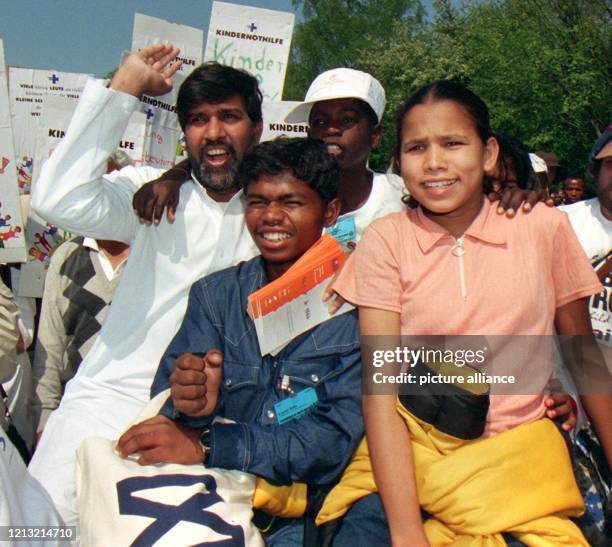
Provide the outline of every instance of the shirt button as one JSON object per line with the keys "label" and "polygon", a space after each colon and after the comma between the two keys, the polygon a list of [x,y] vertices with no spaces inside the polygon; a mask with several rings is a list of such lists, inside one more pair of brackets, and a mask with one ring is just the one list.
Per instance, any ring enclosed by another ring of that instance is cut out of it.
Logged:
{"label": "shirt button", "polygon": [[315,374],[312,374],[310,377],[311,381],[316,383],[319,382],[319,376]]}
{"label": "shirt button", "polygon": [[229,378],[225,380],[225,385],[228,387],[232,385],[232,380]]}
{"label": "shirt button", "polygon": [[270,409],[269,409],[266,414],[269,419],[273,419],[275,416],[275,412]]}

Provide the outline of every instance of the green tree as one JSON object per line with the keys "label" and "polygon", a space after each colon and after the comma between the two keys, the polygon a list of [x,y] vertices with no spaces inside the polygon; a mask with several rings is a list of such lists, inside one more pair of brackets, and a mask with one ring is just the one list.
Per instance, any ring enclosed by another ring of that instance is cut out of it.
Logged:
{"label": "green tree", "polygon": [[284,98],[288,100],[302,100],[310,82],[322,71],[341,66],[360,68],[360,58],[358,52],[363,49],[369,49],[372,43],[388,34],[393,24],[399,21],[410,28],[422,25],[425,12],[420,0],[294,0],[295,10],[301,10],[304,20],[296,26],[293,36],[291,58],[288,69]]}
{"label": "green tree", "polygon": [[439,79],[453,79],[466,82],[469,78],[470,65],[467,60],[467,54],[462,40],[465,22],[460,10],[453,8],[451,0],[437,0],[433,2],[435,17],[428,25],[415,26],[407,25],[400,21],[395,22],[384,37],[372,41],[367,48],[361,48],[358,53],[361,68],[369,72],[379,79],[385,88],[387,99],[387,109],[383,121],[384,137],[382,145],[373,155],[370,162],[373,167],[385,170],[394,152],[395,140],[395,120],[397,113],[410,94],[423,85]]}
{"label": "green tree", "polygon": [[570,171],[580,171],[584,166],[591,143],[612,119],[612,59],[609,4],[604,0],[496,0],[455,7],[450,0],[434,1],[435,17],[428,25],[417,27],[396,22],[386,35],[373,40],[354,54],[361,67],[379,78],[387,90],[388,106],[385,122],[387,139],[374,160],[377,167],[381,167],[392,150],[393,117],[403,101],[417,88],[425,83],[442,78],[452,78],[465,83],[486,101],[491,111],[492,124],[499,131],[522,141],[532,150],[543,149],[556,152]]}
{"label": "green tree", "polygon": [[521,140],[533,150],[540,149],[556,152],[570,171],[580,171],[584,166],[591,143],[611,119],[612,89],[612,52],[610,46],[610,13],[605,2],[573,0],[508,0],[473,6],[467,15],[463,38],[470,65],[469,85],[484,98],[490,108],[494,126],[502,132]]}

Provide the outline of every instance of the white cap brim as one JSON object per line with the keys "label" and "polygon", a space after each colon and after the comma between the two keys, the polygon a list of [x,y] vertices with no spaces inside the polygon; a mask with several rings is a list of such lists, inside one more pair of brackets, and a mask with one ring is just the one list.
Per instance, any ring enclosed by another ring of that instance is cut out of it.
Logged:
{"label": "white cap brim", "polygon": [[294,124],[297,123],[302,123],[307,124],[309,121],[310,112],[314,104],[319,100],[311,102],[304,102],[298,105],[288,112],[285,118],[285,122]]}

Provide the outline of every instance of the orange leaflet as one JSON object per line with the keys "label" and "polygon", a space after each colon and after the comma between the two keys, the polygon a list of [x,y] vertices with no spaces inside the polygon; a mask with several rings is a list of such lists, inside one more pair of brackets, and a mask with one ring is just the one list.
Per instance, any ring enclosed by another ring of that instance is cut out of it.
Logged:
{"label": "orange leaflet", "polygon": [[311,290],[317,285],[330,278],[338,271],[345,261],[346,257],[337,240],[325,232],[320,240],[316,243],[305,253],[296,262],[284,275],[249,296],[249,314],[252,319],[256,319],[274,311],[299,296]]}

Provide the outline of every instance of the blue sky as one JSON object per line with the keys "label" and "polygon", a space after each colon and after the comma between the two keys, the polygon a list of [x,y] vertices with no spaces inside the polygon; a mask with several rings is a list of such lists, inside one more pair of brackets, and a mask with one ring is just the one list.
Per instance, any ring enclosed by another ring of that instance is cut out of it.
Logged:
{"label": "blue sky", "polygon": [[[118,65],[122,51],[130,50],[134,12],[136,12],[199,28],[205,31],[205,41],[212,0],[2,0],[0,15],[0,38],[4,43],[6,65],[40,69],[54,69],[62,71],[92,73],[101,78]],[[235,3],[285,11],[294,11],[291,0],[227,0]],[[424,5],[431,6],[431,0],[425,0]]]}
{"label": "blue sky", "polygon": [[[62,71],[92,73],[100,77],[117,67],[122,51],[130,49],[134,13],[136,12],[203,29],[206,33],[212,4],[210,0],[3,0],[0,15],[0,37],[4,44],[6,65],[40,69],[54,69]],[[230,0],[234,3],[294,12],[291,0]]]}

